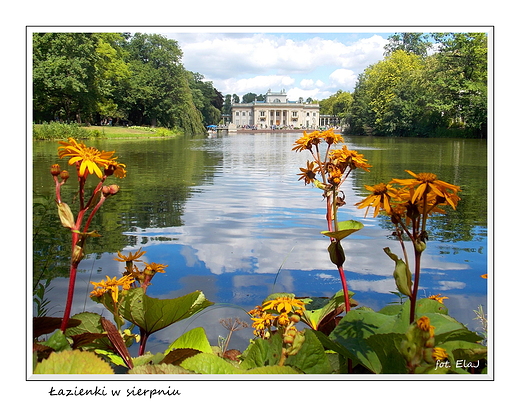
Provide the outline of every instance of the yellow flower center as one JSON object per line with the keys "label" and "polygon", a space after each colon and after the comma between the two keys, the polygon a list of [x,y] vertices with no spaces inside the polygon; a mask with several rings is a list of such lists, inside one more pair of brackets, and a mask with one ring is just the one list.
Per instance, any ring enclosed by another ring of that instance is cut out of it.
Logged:
{"label": "yellow flower center", "polygon": [[373,186],[373,191],[374,195],[381,195],[387,192],[387,186],[385,183],[381,183]]}
{"label": "yellow flower center", "polygon": [[417,179],[422,182],[433,182],[437,180],[437,178],[436,174],[430,173],[420,173],[417,175]]}

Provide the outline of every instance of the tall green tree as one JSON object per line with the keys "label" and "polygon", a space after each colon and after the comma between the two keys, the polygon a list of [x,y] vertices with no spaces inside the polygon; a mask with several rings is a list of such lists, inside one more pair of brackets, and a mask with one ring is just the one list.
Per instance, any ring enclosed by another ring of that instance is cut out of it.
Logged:
{"label": "tall green tree", "polygon": [[132,74],[130,78],[125,100],[129,114],[129,119],[138,124],[146,124],[171,128],[177,127],[188,133],[197,133],[205,131],[202,121],[202,115],[195,105],[192,92],[189,86],[188,74],[181,62],[182,52],[177,42],[157,34],[145,34],[137,33],[127,42],[127,47]]}
{"label": "tall green tree", "polygon": [[389,56],[393,52],[399,50],[416,54],[423,57],[427,57],[428,51],[433,44],[428,40],[429,36],[428,34],[411,32],[405,32],[403,33],[396,33],[388,38],[388,43],[384,46],[385,52],[385,56]]}
{"label": "tall green tree", "polygon": [[355,131],[361,130],[366,133],[378,135],[413,136],[418,136],[418,126],[424,113],[419,103],[423,91],[422,80],[423,63],[420,56],[401,50],[396,50],[381,61],[367,68],[359,78],[354,94],[354,100],[352,104],[352,123]]}
{"label": "tall green tree", "polygon": [[487,35],[483,33],[438,33],[433,35],[439,45],[439,51],[432,58],[429,74],[432,82],[433,95],[429,100],[429,106],[443,116],[446,126],[463,128],[482,138],[486,136],[487,120],[487,63],[488,59],[487,50]]}
{"label": "tall green tree", "polygon": [[81,122],[85,120],[95,120],[95,116],[110,106],[113,110],[118,108],[115,99],[115,91],[129,76],[128,66],[124,60],[124,53],[121,46],[124,38],[121,34],[103,33],[33,33],[33,109],[35,121],[52,120],[56,119]]}
{"label": "tall green tree", "polygon": [[202,113],[204,124],[207,125],[219,123],[221,118],[223,105],[224,105],[222,94],[214,88],[212,82],[204,80],[204,76],[199,73],[188,72],[189,84],[192,91],[193,98],[196,108]]}

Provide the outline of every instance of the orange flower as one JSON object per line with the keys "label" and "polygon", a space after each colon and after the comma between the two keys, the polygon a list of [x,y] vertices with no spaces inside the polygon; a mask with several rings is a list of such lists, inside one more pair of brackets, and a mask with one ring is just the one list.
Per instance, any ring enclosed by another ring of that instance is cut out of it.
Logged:
{"label": "orange flower", "polygon": [[323,138],[327,144],[331,145],[332,144],[336,144],[344,141],[342,136],[334,133],[333,129],[329,129],[321,133],[321,138]]}
{"label": "orange flower", "polygon": [[457,192],[461,191],[460,187],[437,179],[436,175],[432,173],[422,173],[416,174],[411,171],[407,170],[405,171],[414,177],[411,179],[395,179],[390,182],[397,183],[406,187],[409,188],[412,194],[411,200],[412,204],[425,199],[429,199],[428,194],[436,198],[439,204],[446,202],[455,210],[460,197],[457,196]]}
{"label": "orange flower", "polygon": [[101,151],[93,147],[87,147],[84,143],[79,143],[72,138],[69,138],[67,142],[63,141],[60,141],[61,146],[58,147],[58,154],[60,158],[70,157],[68,163],[70,166],[76,164],[79,177],[85,177],[89,174],[95,174],[101,179],[103,178],[103,174],[101,171],[100,166],[106,169],[111,168],[114,173],[116,170],[118,175],[125,176],[124,165],[116,162],[117,157],[113,157],[114,151],[109,152]]}
{"label": "orange flower", "polygon": [[310,183],[315,179],[316,175],[316,169],[315,165],[316,165],[314,161],[312,162],[307,161],[307,168],[299,168],[302,172],[296,175],[300,175],[300,178],[297,180],[304,180],[305,184],[306,185]]}
{"label": "orange flower", "polygon": [[340,149],[332,150],[329,154],[332,163],[341,167],[345,168],[349,167],[352,169],[360,168],[368,172],[369,172],[368,168],[372,166],[368,164],[368,163],[363,154],[361,154],[354,150],[349,150],[345,145]]}
{"label": "orange flower", "polygon": [[443,304],[444,299],[449,299],[449,297],[441,297],[441,294],[435,294],[437,295],[432,295],[427,298],[435,300],[437,301],[442,304]]}
{"label": "orange flower", "polygon": [[381,209],[384,209],[389,216],[393,213],[391,205],[390,207],[391,196],[388,194],[391,192],[395,192],[395,189],[391,188],[391,184],[382,183],[372,186],[364,185],[367,190],[373,193],[361,201],[355,204],[359,209],[366,208],[365,218],[371,206],[374,208],[374,217],[376,217]]}
{"label": "orange flower", "polygon": [[304,130],[304,134],[300,139],[296,140],[294,147],[291,149],[299,152],[307,149],[312,150],[313,145],[318,145],[321,141],[320,134],[317,130],[309,134],[305,131]]}

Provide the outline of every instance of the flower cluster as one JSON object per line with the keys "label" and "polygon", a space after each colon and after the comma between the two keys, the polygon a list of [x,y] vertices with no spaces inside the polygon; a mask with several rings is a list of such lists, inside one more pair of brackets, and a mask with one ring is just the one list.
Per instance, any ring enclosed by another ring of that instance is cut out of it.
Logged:
{"label": "flower cluster", "polygon": [[149,263],[144,262],[144,266],[141,270],[133,262],[141,262],[143,261],[139,259],[147,252],[140,249],[134,253],[130,252],[126,256],[119,252],[118,253],[118,257],[114,258],[114,260],[125,263],[125,270],[124,275],[132,277],[137,282],[139,282],[140,287],[145,290],[151,283],[152,278],[158,273],[164,273],[168,265],[153,262]]}
{"label": "flower cluster", "polygon": [[[344,144],[341,149],[331,149],[331,146],[340,143],[344,141],[341,135],[336,134],[330,129],[322,132],[316,131],[309,133],[304,131],[304,135],[296,141],[293,150],[298,152],[309,150],[315,160],[308,161],[306,168],[300,168],[299,180],[304,180],[305,184],[312,183],[323,189],[328,190],[339,187],[353,169],[360,168],[367,171],[370,166],[367,162],[363,155],[354,150],[349,150]],[[320,155],[319,146],[322,142],[326,144],[326,151],[323,159]],[[322,176],[320,180],[316,179],[318,175]]]}
{"label": "flower cluster", "polygon": [[437,301],[441,304],[443,304],[445,299],[449,299],[449,297],[443,296],[440,295],[442,294],[435,294],[437,295],[432,295],[427,298],[432,299]]}
{"label": "flower cluster", "polygon": [[448,356],[446,350],[440,347],[435,347],[435,327],[430,323],[430,319],[426,316],[421,316],[415,323],[411,324],[401,345],[401,351],[406,361],[408,370],[412,373],[419,373],[419,369],[429,369],[431,365],[437,361],[445,360]]}
{"label": "flower cluster", "polygon": [[290,296],[280,296],[271,300],[264,301],[262,305],[257,307],[249,312],[253,322],[254,334],[259,337],[269,337],[271,333],[271,328],[282,329],[287,328],[300,321],[300,316],[305,312],[305,305],[302,301]]}
{"label": "flower cluster", "polygon": [[[359,209],[366,208],[365,216],[367,215],[370,208],[374,208],[374,218],[382,210],[391,217],[394,222],[398,219],[404,216],[407,223],[421,215],[427,218],[432,212],[443,213],[445,212],[438,207],[444,205],[449,205],[455,210],[460,198],[457,193],[461,191],[461,187],[439,180],[434,173],[422,173],[416,174],[412,171],[406,170],[413,178],[409,179],[393,179],[389,184],[382,183],[372,186],[364,186],[372,194],[355,204]],[[392,186],[398,184],[398,188]]]}
{"label": "flower cluster", "polygon": [[91,282],[95,288],[90,295],[92,297],[100,297],[109,292],[115,305],[117,303],[119,298],[120,290],[129,290],[131,287],[134,281],[133,277],[126,275],[118,279],[115,277],[111,278],[108,276],[106,276],[106,282],[104,279],[100,282]]}

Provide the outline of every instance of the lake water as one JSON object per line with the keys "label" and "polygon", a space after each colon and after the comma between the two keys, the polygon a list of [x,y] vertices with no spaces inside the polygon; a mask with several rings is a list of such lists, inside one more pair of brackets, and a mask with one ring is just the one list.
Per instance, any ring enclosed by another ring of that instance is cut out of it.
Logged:
{"label": "lake water", "polygon": [[[192,318],[152,335],[146,348],[153,352],[160,351],[187,329],[204,326],[212,343],[216,345],[218,336],[227,336],[227,331],[218,323],[218,319],[238,316],[249,323],[246,313],[272,292],[291,292],[299,296],[330,296],[341,289],[339,277],[327,254],[328,239],[319,233],[326,229],[325,206],[320,190],[299,181],[296,175],[310,157],[307,152],[296,153],[290,149],[302,133],[260,133],[256,132],[157,140],[101,140],[86,143],[105,150],[115,150],[120,162],[127,164],[127,178],[110,180],[120,185],[121,191],[105,203],[92,226],[103,235],[88,242],[86,259],[81,262],[72,314],[87,310],[108,315],[105,309],[89,300],[90,282],[121,275],[124,265],[113,260],[117,253],[145,249],[144,261],[168,264],[165,274],[156,275],[148,292],[152,297],[171,298],[201,289],[208,299],[217,304]],[[479,330],[474,311],[480,305],[487,309],[487,280],[479,277],[488,270],[488,191],[487,144],[485,140],[345,137],[346,146],[365,155],[372,167],[369,173],[359,170],[343,185],[347,204],[339,210],[339,220],[355,219],[364,223],[365,227],[342,242],[347,258],[344,266],[349,285],[359,303],[377,310],[398,298],[389,292],[397,290],[392,276],[393,263],[382,250],[388,246],[396,255],[402,252],[385,217],[364,218],[364,211],[353,206],[368,194],[363,186],[409,177],[405,170],[436,173],[441,180],[461,186],[461,200],[457,209],[432,220],[428,248],[423,255],[420,297],[438,294],[449,297],[445,302],[452,315],[471,329]],[[33,184],[35,200],[54,194],[49,168],[57,160],[57,142],[36,142],[33,146],[34,167]],[[68,283],[66,267],[50,266],[48,272],[55,277],[48,295],[51,300],[49,316],[62,316]],[[248,328],[234,334],[230,347],[243,349],[253,334]],[[56,227],[55,237],[64,231],[53,209],[40,220],[48,228]],[[70,204],[76,185],[72,176],[63,198]],[[38,244],[39,258],[48,250]],[[41,269],[40,263],[35,263],[35,276]],[[67,253],[68,243],[57,252]],[[62,169],[68,165],[61,160]]]}

